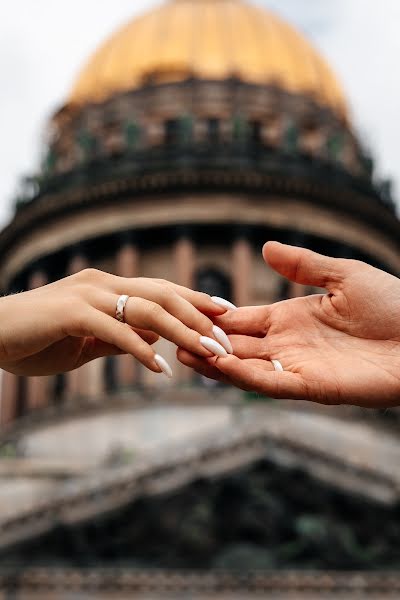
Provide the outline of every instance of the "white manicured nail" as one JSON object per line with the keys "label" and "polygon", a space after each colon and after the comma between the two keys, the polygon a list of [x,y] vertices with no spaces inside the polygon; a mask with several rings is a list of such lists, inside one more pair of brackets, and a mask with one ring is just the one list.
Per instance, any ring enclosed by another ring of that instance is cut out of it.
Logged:
{"label": "white manicured nail", "polygon": [[271,361],[274,367],[275,371],[282,372],[284,371],[283,367],[279,360],[273,359]]}
{"label": "white manicured nail", "polygon": [[205,336],[201,336],[200,338],[200,342],[204,348],[205,348],[211,352],[215,355],[222,358],[228,356],[228,355],[224,347],[216,341],[211,338]]}
{"label": "white manicured nail", "polygon": [[157,364],[162,371],[168,378],[172,378],[173,373],[171,368],[169,364],[161,355],[157,354],[154,357],[154,359]]}
{"label": "white manicured nail", "polygon": [[233,353],[233,349],[230,341],[226,333],[219,327],[215,325],[213,327],[213,332],[216,338],[224,348],[228,354],[232,354]]}
{"label": "white manicured nail", "polygon": [[234,305],[234,304],[223,298],[215,296],[211,297],[211,299],[214,303],[221,307],[230,310],[234,310],[238,308]]}

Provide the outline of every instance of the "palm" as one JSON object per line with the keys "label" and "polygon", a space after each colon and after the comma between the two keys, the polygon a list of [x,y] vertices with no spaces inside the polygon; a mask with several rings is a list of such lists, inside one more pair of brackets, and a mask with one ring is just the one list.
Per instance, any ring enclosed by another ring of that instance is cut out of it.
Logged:
{"label": "palm", "polygon": [[[297,375],[302,389],[302,395],[324,403],[343,403],[350,396],[353,403],[376,405],[382,401],[382,390],[385,389],[387,394],[395,396],[399,387],[399,364],[400,346],[393,338],[393,327],[389,327],[390,315],[386,312],[386,323],[381,323],[380,331],[375,331],[372,327],[365,331],[364,319],[358,314],[366,309],[358,303],[353,307],[347,301],[346,297],[332,297],[327,295],[294,299],[276,304],[269,316],[268,331],[267,335],[254,345],[254,338],[244,336],[235,342],[241,346],[243,360],[251,360],[253,369],[271,370],[270,357],[277,357],[285,366],[285,370]],[[263,356],[254,356],[254,346]]]}

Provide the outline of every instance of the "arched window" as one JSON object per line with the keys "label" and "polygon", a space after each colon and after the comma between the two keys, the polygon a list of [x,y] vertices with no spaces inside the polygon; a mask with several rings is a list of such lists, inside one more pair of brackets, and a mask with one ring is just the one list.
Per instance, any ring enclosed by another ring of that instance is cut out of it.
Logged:
{"label": "arched window", "polygon": [[207,121],[207,140],[209,144],[218,144],[220,140],[220,120],[216,118],[208,118]]}
{"label": "arched window", "polygon": [[17,385],[16,408],[16,418],[24,416],[27,412],[27,378],[25,377],[19,376],[17,380]]}
{"label": "arched window", "polygon": [[193,118],[189,115],[184,115],[175,119],[168,119],[164,125],[164,134],[165,144],[173,146],[184,146],[190,143],[192,139],[193,127]]}
{"label": "arched window", "polygon": [[262,125],[261,121],[255,120],[251,120],[248,125],[249,129],[249,137],[251,142],[253,146],[257,146],[261,145],[262,141]]}
{"label": "arched window", "polygon": [[53,384],[53,391],[54,403],[59,406],[64,401],[64,397],[66,385],[66,379],[64,373],[59,373],[54,377]]}
{"label": "arched window", "polygon": [[117,374],[116,369],[117,371],[116,356],[109,356],[105,358],[104,370],[104,374],[105,388],[107,393],[114,393],[117,389]]}
{"label": "arched window", "polygon": [[167,119],[164,124],[165,130],[165,141],[166,145],[173,146],[177,146],[179,139],[179,119]]}
{"label": "arched window", "polygon": [[230,300],[232,295],[232,285],[230,277],[215,267],[206,267],[199,270],[196,274],[196,289],[212,296],[218,296]]}

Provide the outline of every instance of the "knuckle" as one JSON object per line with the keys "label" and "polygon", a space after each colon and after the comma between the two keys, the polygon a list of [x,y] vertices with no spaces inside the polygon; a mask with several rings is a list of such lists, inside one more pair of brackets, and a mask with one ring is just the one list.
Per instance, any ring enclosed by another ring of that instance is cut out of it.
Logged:
{"label": "knuckle", "polygon": [[97,269],[90,267],[84,269],[77,274],[79,278],[85,281],[91,282],[95,282],[102,278],[105,274],[103,272]]}
{"label": "knuckle", "polygon": [[196,294],[198,297],[203,303],[211,301],[210,300],[210,296],[207,294],[203,292],[196,292]]}
{"label": "knuckle", "polygon": [[181,334],[183,339],[187,340],[190,345],[195,349],[198,347],[198,337],[199,339],[198,333],[186,325],[182,324],[182,330]]}
{"label": "knuckle", "polygon": [[365,268],[366,264],[361,261],[354,259],[341,259],[343,260],[343,264],[353,271],[358,270]]}
{"label": "knuckle", "polygon": [[91,333],[88,327],[88,321],[86,311],[82,309],[82,305],[73,300],[72,299],[66,308],[67,322],[66,330],[73,335],[85,336],[89,336]]}
{"label": "knuckle", "polygon": [[176,293],[172,291],[167,289],[166,287],[159,284],[156,284],[156,286],[154,290],[154,301],[159,304],[163,306],[167,305],[171,300],[172,296]]}
{"label": "knuckle", "polygon": [[158,320],[161,316],[163,312],[163,309],[158,303],[150,301],[146,301],[144,308],[146,313],[150,320]]}
{"label": "knuckle", "polygon": [[164,279],[159,279],[159,278],[154,280],[155,282],[165,287],[169,287],[170,286],[170,282]]}
{"label": "knuckle", "polygon": [[160,295],[160,303],[163,307],[169,311],[177,307],[177,304],[180,300],[180,296],[173,290],[168,290],[164,288],[163,288]]}
{"label": "knuckle", "polygon": [[76,289],[76,293],[81,297],[86,298],[90,298],[92,294],[94,289],[95,289],[93,285],[90,284],[85,281],[81,281]]}

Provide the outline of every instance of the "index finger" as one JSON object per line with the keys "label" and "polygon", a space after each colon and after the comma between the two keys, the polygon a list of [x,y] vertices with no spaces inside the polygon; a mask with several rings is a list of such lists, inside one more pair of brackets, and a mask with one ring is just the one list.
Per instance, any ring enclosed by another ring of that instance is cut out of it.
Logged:
{"label": "index finger", "polygon": [[161,283],[172,289],[182,297],[188,301],[200,311],[205,314],[212,316],[216,316],[224,314],[227,310],[220,305],[215,303],[209,295],[203,292],[201,292],[164,280],[157,280]]}
{"label": "index finger", "polygon": [[262,337],[267,334],[269,327],[270,317],[272,310],[272,306],[265,305],[265,306],[242,307],[232,311],[227,311],[224,315],[213,318],[214,323],[224,330],[228,334],[242,334],[257,337]]}
{"label": "index finger", "polygon": [[215,303],[208,294],[190,289],[171,282],[167,280],[141,277],[135,278],[126,278],[106,273],[101,273],[101,277],[109,290],[119,294],[126,294],[130,296],[142,296],[147,298],[153,300],[153,294],[160,295],[160,291],[163,295],[173,292],[193,305],[198,311],[211,317],[221,315],[225,313],[226,309]]}

